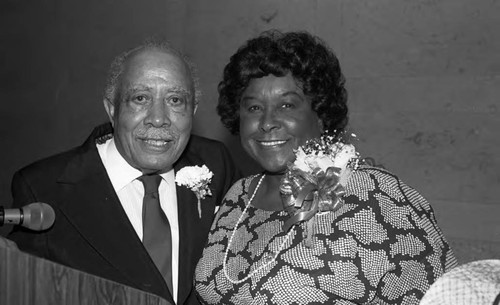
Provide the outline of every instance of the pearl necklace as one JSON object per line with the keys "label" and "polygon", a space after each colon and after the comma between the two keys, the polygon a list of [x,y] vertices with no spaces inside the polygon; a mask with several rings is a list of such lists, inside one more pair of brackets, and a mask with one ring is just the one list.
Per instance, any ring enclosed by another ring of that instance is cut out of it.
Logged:
{"label": "pearl necklace", "polygon": [[223,270],[224,274],[228,281],[234,284],[239,284],[249,279],[255,274],[275,261],[280,252],[282,251],[286,243],[289,239],[293,230],[290,230],[283,241],[280,245],[278,251],[274,252],[270,252],[266,258],[263,259],[267,262],[250,272],[245,278],[238,280],[231,279],[228,273],[227,268],[228,253],[237,229],[241,222],[256,194],[263,180],[264,180],[265,174],[263,174],[261,178],[260,178],[256,187],[246,206],[235,225],[227,247],[225,253],[223,263]]}

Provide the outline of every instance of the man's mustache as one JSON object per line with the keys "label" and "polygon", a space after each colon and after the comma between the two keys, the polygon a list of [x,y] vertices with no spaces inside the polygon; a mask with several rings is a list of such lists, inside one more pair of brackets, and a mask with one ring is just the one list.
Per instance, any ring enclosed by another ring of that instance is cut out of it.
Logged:
{"label": "man's mustache", "polygon": [[177,139],[178,137],[178,133],[168,128],[159,128],[152,127],[148,128],[145,128],[136,130],[135,134],[137,135],[135,136],[142,138],[159,139],[168,140]]}

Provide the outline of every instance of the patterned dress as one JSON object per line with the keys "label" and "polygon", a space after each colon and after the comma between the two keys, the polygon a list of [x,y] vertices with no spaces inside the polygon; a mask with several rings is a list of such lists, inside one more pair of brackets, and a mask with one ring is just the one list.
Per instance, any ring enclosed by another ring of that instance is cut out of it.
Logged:
{"label": "patterned dress", "polygon": [[[457,264],[455,257],[437,225],[432,208],[423,197],[392,174],[382,169],[362,165],[348,180],[343,206],[336,211],[317,214],[314,221],[312,247],[307,247],[304,242],[307,223],[293,226],[289,232],[283,232],[282,227],[288,216],[285,211],[268,211],[249,206],[236,231],[227,255],[226,274],[222,265],[233,229],[249,200],[248,190],[252,180],[259,179],[261,175],[244,178],[235,183],[226,196],[212,226],[207,244],[196,269],[195,286],[198,297],[203,304],[418,304],[428,287],[442,274]],[[239,282],[256,269],[260,269],[245,281]]]}

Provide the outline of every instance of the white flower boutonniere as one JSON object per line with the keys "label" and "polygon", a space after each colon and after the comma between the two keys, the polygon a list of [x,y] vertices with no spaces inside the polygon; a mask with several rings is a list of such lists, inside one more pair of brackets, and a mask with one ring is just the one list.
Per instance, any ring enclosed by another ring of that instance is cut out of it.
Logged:
{"label": "white flower boutonniere", "polygon": [[191,189],[195,194],[198,200],[198,208],[199,216],[201,219],[201,199],[203,199],[207,196],[211,196],[212,194],[210,188],[208,187],[214,174],[210,171],[206,165],[201,166],[188,166],[183,168],[177,172],[175,179],[176,184],[180,186],[185,186]]}

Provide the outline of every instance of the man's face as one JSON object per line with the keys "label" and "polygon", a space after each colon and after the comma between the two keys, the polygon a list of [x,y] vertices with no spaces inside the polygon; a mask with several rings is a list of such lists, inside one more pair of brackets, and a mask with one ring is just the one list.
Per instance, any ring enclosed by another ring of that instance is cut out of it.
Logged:
{"label": "man's face", "polygon": [[187,145],[190,135],[193,117],[196,107],[194,103],[194,86],[188,69],[182,60],[175,56],[155,49],[139,51],[128,58],[123,72],[117,85],[115,101],[104,100],[106,110],[113,124],[116,145],[119,152],[131,166],[145,173],[160,172],[165,172],[171,169]]}

